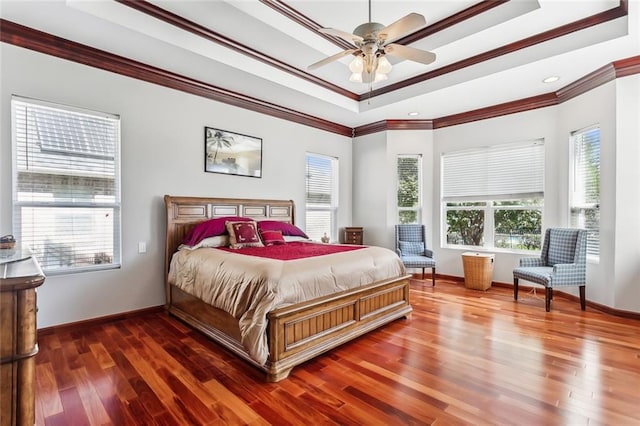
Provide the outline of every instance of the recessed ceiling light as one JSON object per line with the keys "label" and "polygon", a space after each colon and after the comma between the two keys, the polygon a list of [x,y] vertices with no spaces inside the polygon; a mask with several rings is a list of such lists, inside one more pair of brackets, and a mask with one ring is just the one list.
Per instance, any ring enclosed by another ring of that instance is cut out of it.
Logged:
{"label": "recessed ceiling light", "polygon": [[414,116],[418,116],[419,114],[419,112],[413,111],[411,112],[409,112],[408,115],[413,117]]}
{"label": "recessed ceiling light", "polygon": [[561,78],[558,76],[550,76],[548,77],[543,79],[542,82],[545,83],[552,83],[557,81]]}

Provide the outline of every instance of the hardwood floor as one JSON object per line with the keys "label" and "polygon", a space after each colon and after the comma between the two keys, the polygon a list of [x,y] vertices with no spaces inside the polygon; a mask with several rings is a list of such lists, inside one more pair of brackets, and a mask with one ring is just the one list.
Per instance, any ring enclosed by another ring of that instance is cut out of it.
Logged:
{"label": "hardwood floor", "polygon": [[36,417],[38,425],[107,424],[121,425],[272,424],[333,424],[356,425],[401,424],[636,425],[640,423],[640,321],[616,317],[587,308],[583,313],[578,303],[555,296],[550,314],[544,312],[544,296],[522,291],[516,304],[510,289],[493,287],[487,292],[465,289],[462,284],[439,280],[433,289],[428,281],[412,281],[411,301],[415,311],[409,320],[399,320],[293,369],[289,378],[277,383],[264,383],[262,372],[237,359],[179,321],[160,312],[102,324],[41,333],[39,337],[40,351],[36,358]]}

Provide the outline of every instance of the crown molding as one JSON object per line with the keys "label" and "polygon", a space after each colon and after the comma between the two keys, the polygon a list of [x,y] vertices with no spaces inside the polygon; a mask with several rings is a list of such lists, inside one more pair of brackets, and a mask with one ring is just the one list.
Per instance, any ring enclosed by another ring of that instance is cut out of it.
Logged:
{"label": "crown molding", "polygon": [[397,120],[391,119],[389,120],[384,120],[354,128],[353,137],[357,137],[388,130],[430,130],[434,129],[434,121],[429,119],[411,120]]}
{"label": "crown molding", "polygon": [[345,136],[352,137],[352,128],[290,109],[279,105],[251,97],[152,66],[104,51],[11,22],[0,18],[0,41],[31,50],[134,78],[242,108]]}
{"label": "crown molding", "polygon": [[314,75],[283,62],[231,39],[194,22],[166,10],[147,1],[114,0],[119,3],[198,36],[244,55],[319,86],[338,94],[353,100],[359,100],[359,95],[327,81],[319,78]]}
{"label": "crown molding", "polygon": [[620,60],[613,62],[613,66],[615,69],[615,74],[616,78],[632,75],[640,73],[640,55]]}
{"label": "crown molding", "polygon": [[531,110],[556,105],[558,104],[558,99],[554,93],[548,93],[523,99],[508,102],[448,116],[441,117],[434,120],[434,128],[437,129],[473,122]]}
{"label": "crown molding", "polygon": [[567,85],[555,92],[558,99],[559,103],[565,102],[610,81],[616,80],[616,73],[613,64],[608,64],[591,73],[590,73],[576,81]]}
{"label": "crown molding", "polygon": [[635,56],[613,62],[554,92],[433,119],[408,120],[390,119],[364,125],[353,128],[296,111],[288,108],[231,91],[84,45],[52,35],[0,18],[0,41],[35,51],[163,86],[242,108],[344,136],[355,137],[388,130],[430,130],[472,122],[559,104],[615,79],[640,73],[640,56]]}
{"label": "crown molding", "polygon": [[591,73],[560,89],[555,93],[560,103],[564,102],[596,88],[597,87],[621,77],[632,75],[640,73],[640,56],[635,56],[623,59],[606,65]]}
{"label": "crown molding", "polygon": [[[567,85],[557,91],[522,99],[429,120],[386,120],[357,127],[353,130],[356,137],[380,131],[410,129],[438,129],[502,116],[560,104],[587,92],[599,86],[621,77],[640,74],[640,56],[634,56],[608,64],[574,82]],[[431,123],[429,128],[426,123]]]}
{"label": "crown molding", "polygon": [[262,3],[291,20],[313,32],[317,35],[325,39],[340,48],[345,50],[354,48],[354,45],[343,39],[323,33],[319,31],[323,27],[319,24],[287,4],[280,0],[258,0]]}
{"label": "crown molding", "polygon": [[496,7],[509,2],[511,0],[484,0],[480,2],[452,15],[445,18],[433,24],[418,30],[393,42],[395,43],[405,45],[413,43],[438,32],[449,28],[462,22],[482,14]]}
{"label": "crown molding", "polygon": [[619,5],[616,7],[579,20],[505,45],[422,74],[417,75],[408,79],[373,90],[371,93],[360,95],[359,100],[361,101],[367,98],[378,96],[398,90],[416,84],[474,65],[545,42],[616,19],[627,16],[627,0],[621,0]]}
{"label": "crown molding", "polygon": [[[226,37],[212,30],[159,7],[146,0],[114,0],[120,3],[160,20],[230,49],[262,62],[338,94],[359,102],[372,96],[379,95],[375,91],[364,94],[358,94],[319,78],[305,71],[285,63]],[[400,39],[394,43],[407,44],[431,35],[486,12],[496,7],[506,3],[511,0],[484,0],[444,19]],[[351,49],[355,46],[346,41],[320,32],[322,26],[311,19],[280,0],[259,0],[263,4],[343,49]],[[398,82],[396,90],[415,83],[411,79]],[[454,69],[446,72],[456,71]]]}

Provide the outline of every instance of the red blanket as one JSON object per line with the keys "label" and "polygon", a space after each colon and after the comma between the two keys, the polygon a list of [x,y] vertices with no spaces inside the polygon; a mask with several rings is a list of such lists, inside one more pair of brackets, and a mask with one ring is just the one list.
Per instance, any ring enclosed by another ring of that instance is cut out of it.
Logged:
{"label": "red blanket", "polygon": [[280,260],[291,260],[319,256],[348,251],[357,250],[365,246],[349,245],[341,245],[325,244],[302,242],[290,242],[286,244],[261,247],[249,247],[238,249],[232,249],[228,247],[218,247],[217,249],[234,253]]}

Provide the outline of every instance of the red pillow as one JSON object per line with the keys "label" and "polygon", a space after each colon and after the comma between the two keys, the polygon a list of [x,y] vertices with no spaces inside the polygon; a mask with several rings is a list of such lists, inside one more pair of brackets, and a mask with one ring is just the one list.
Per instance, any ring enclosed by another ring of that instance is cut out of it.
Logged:
{"label": "red pillow", "polygon": [[230,221],[225,224],[229,233],[230,248],[235,249],[246,247],[264,247],[264,246],[258,235],[256,223],[255,221]]}
{"label": "red pillow", "polygon": [[285,244],[285,241],[281,231],[260,230],[260,235],[263,242],[265,246],[270,246],[274,245]]}
{"label": "red pillow", "polygon": [[308,237],[301,229],[296,226],[292,224],[279,221],[271,220],[264,220],[257,223],[261,231],[281,231],[282,235],[289,236],[298,236],[308,238]]}
{"label": "red pillow", "polygon": [[187,233],[184,238],[182,243],[186,245],[193,246],[197,244],[205,238],[227,234],[226,223],[228,221],[253,221],[253,219],[244,217],[229,216],[225,217],[215,218],[204,221],[198,224]]}

